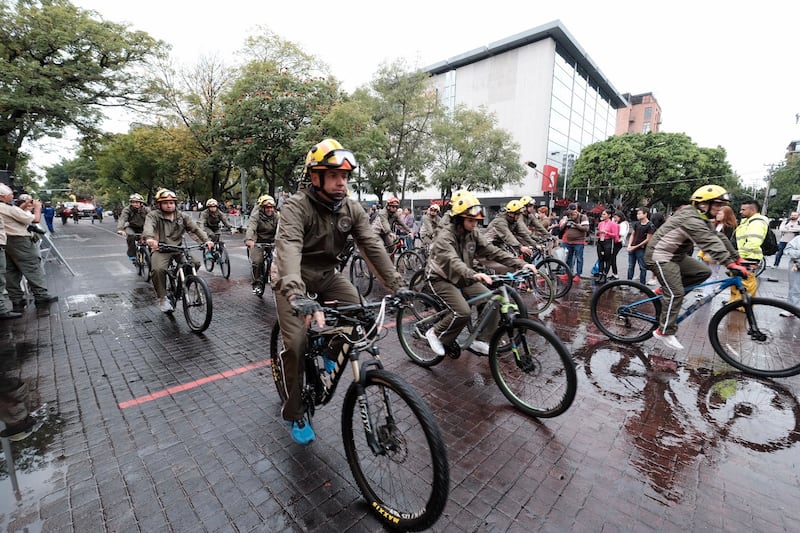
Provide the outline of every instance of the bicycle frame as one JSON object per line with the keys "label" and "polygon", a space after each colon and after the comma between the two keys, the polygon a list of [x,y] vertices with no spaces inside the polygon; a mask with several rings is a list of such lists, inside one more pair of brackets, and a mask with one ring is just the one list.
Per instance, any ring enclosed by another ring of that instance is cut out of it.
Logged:
{"label": "bicycle frame", "polygon": [[[712,294],[705,296],[688,307],[681,312],[676,319],[676,323],[680,323],[706,304],[723,291],[733,286],[739,290],[743,297],[743,303],[748,303],[750,299],[750,295],[748,294],[740,277],[736,276],[731,276],[720,280],[714,280],[688,287],[684,290],[687,294],[696,289],[708,286],[719,285]],[[642,300],[620,307],[618,311],[620,315],[633,317],[654,323],[658,322],[659,317],[654,316],[643,313],[637,310],[641,304],[664,298],[662,294],[657,296]]]}

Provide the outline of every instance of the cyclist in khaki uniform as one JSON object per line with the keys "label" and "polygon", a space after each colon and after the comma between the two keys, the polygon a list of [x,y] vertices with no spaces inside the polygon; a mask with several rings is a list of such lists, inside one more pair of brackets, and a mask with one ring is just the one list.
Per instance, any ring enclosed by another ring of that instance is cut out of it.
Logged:
{"label": "cyclist in khaki uniform", "polygon": [[[460,332],[468,323],[471,310],[466,300],[484,293],[488,290],[483,284],[491,284],[490,276],[473,270],[473,261],[477,255],[515,269],[527,268],[536,274],[536,267],[493,245],[477,230],[477,222],[483,217],[479,200],[469,191],[459,190],[453,196],[451,202],[451,222],[448,226],[440,228],[431,250],[431,254],[426,267],[427,283],[435,294],[439,296],[452,313],[427,331],[425,336],[432,350],[438,355],[445,355],[447,346],[449,350]],[[488,339],[477,339],[470,346],[471,350],[486,355],[489,351]],[[485,335],[491,335],[496,328],[496,322],[484,328]],[[494,319],[499,322],[499,314]]]}
{"label": "cyclist in khaki uniform", "polygon": [[261,296],[264,292],[264,287],[261,275],[261,269],[265,259],[265,249],[255,247],[255,243],[274,243],[280,217],[276,210],[276,202],[272,196],[266,194],[259,197],[258,202],[258,210],[254,210],[247,222],[244,242],[249,249],[251,265],[252,285],[254,294]]}
{"label": "cyclist in khaki uniform", "polygon": [[536,242],[527,227],[521,220],[521,216],[525,208],[521,202],[517,200],[512,200],[507,203],[504,213],[498,214],[490,223],[485,233],[486,239],[498,247],[504,244],[528,256],[532,255],[532,247],[536,247]]}
{"label": "cyclist in khaki uniform", "polygon": [[342,304],[358,304],[361,297],[353,285],[337,271],[338,257],[351,234],[361,253],[381,282],[400,297],[410,296],[409,290],[401,288],[402,279],[394,268],[381,242],[369,224],[368,215],[359,203],[347,197],[347,185],[350,174],[357,166],[355,156],[334,139],[325,139],[310,149],[305,162],[305,174],[310,180],[310,186],[287,199],[282,207],[281,218],[276,237],[275,257],[272,270],[273,290],[284,350],[280,355],[284,370],[284,385],[287,399],[282,408],[282,415],[289,425],[292,438],[304,446],[315,440],[315,434],[304,414],[300,388],[308,326],[312,318],[317,326],[325,326],[325,317],[317,302],[309,298],[308,293],[315,293],[320,301],[335,300]]}
{"label": "cyclist in khaki uniform", "polygon": [[219,205],[216,199],[212,198],[206,201],[206,209],[201,212],[198,222],[199,226],[208,234],[212,241],[218,242],[220,234],[220,226],[224,226],[231,234],[235,233],[235,229],[230,223],[226,214],[219,210]]}
{"label": "cyclist in khaki uniform", "polygon": [[525,225],[534,238],[544,240],[550,237],[550,232],[540,221],[536,214],[536,205],[531,196],[522,196],[519,201],[523,207],[521,222]]}
{"label": "cyclist in khaki uniform", "polygon": [[129,205],[123,209],[117,221],[117,233],[122,236],[126,237],[127,243],[127,255],[129,260],[134,261],[136,253],[136,243],[135,234],[142,234],[145,219],[149,211],[148,207],[144,205],[144,199],[139,193],[135,193],[129,196]]}
{"label": "cyclist in khaki uniform", "polygon": [[419,234],[422,242],[426,250],[429,250],[437,232],[440,224],[440,219],[439,215],[440,209],[437,204],[431,204],[422,220],[422,226]]}
{"label": "cyclist in khaki uniform", "polygon": [[393,197],[388,200],[385,209],[380,210],[373,224],[374,230],[382,239],[387,249],[391,247],[397,238],[395,231],[397,227],[409,234],[413,234],[413,230],[404,223],[401,216],[398,214],[400,203],[399,199]]}
{"label": "cyclist in khaki uniform", "polygon": [[174,310],[166,295],[166,273],[172,255],[182,262],[184,256],[182,252],[172,253],[157,252],[159,242],[180,247],[183,243],[183,236],[187,231],[193,234],[198,242],[204,242],[208,250],[213,249],[214,244],[204,232],[191,217],[177,210],[176,195],[172,190],[160,189],[156,194],[156,200],[158,208],[149,212],[145,220],[142,235],[152,252],[151,259],[151,280],[158,299],[159,310],[168,314]]}

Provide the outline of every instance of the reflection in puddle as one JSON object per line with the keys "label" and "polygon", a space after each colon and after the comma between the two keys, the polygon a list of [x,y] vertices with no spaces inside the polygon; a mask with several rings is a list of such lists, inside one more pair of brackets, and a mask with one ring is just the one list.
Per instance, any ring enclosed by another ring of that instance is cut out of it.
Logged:
{"label": "reflection in puddle", "polygon": [[4,450],[10,450],[13,460],[10,465],[5,451],[0,458],[0,483],[11,488],[13,479],[15,479],[19,490],[14,492],[14,498],[10,497],[12,492],[10,489],[7,497],[0,498],[0,530],[5,531],[18,530],[35,531],[40,529],[38,507],[41,499],[54,490],[52,486],[61,476],[61,457],[48,450],[64,422],[55,409],[45,405],[30,413],[36,421],[33,432],[25,439],[15,442],[6,441],[10,446],[3,445]]}

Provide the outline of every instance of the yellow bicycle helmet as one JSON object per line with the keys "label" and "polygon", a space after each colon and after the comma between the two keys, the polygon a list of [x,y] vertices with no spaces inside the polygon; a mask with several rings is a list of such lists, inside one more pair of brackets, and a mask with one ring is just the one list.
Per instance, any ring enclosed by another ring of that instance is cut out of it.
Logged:
{"label": "yellow bicycle helmet", "polygon": [[275,201],[273,197],[268,194],[264,194],[258,198],[258,205],[261,206],[267,205],[270,206],[275,206]]}
{"label": "yellow bicycle helmet", "polygon": [[517,200],[512,200],[507,203],[506,207],[506,211],[513,214],[520,212],[524,209],[525,205],[521,201]]}
{"label": "yellow bicycle helmet", "polygon": [[307,174],[312,170],[337,169],[342,169],[350,171],[354,170],[358,165],[354,155],[351,151],[344,149],[342,145],[337,141],[333,139],[325,139],[311,148],[306,157],[304,168],[304,173]]}
{"label": "yellow bicycle helmet", "polygon": [[176,201],[177,197],[176,193],[172,191],[165,188],[162,188],[157,191],[155,198],[157,203],[170,200]]}
{"label": "yellow bicycle helmet", "polygon": [[527,195],[520,198],[519,201],[522,205],[523,208],[526,207],[533,202],[533,198],[530,196],[528,196]]}
{"label": "yellow bicycle helmet", "polygon": [[451,198],[451,215],[477,219],[483,219],[483,216],[480,202],[474,194],[467,190],[458,190]]}
{"label": "yellow bicycle helmet", "polygon": [[695,204],[714,201],[715,202],[725,203],[729,204],[731,200],[729,193],[723,187],[716,185],[707,185],[698,189],[692,194],[691,201],[693,205]]}
{"label": "yellow bicycle helmet", "polygon": [[218,201],[212,198],[206,201],[206,207],[218,206]]}

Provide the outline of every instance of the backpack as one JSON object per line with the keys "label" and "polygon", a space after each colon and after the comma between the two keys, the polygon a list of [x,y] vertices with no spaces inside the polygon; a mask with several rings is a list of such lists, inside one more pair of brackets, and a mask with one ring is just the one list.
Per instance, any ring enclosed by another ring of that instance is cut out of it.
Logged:
{"label": "backpack", "polygon": [[764,257],[771,256],[775,255],[778,251],[779,247],[776,236],[775,237],[775,232],[768,228],[766,235],[762,242],[761,246],[761,250]]}

